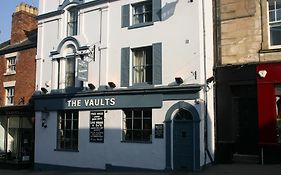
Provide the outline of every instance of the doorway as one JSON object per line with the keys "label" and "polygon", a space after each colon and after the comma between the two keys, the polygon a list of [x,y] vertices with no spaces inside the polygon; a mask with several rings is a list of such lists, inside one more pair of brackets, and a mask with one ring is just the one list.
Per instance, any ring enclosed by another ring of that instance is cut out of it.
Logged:
{"label": "doorway", "polygon": [[179,109],[174,118],[173,123],[174,121],[173,130],[173,166],[175,170],[187,170],[192,171],[194,168],[194,160],[195,162],[194,154],[195,150],[194,149],[194,123],[192,113],[185,109]]}

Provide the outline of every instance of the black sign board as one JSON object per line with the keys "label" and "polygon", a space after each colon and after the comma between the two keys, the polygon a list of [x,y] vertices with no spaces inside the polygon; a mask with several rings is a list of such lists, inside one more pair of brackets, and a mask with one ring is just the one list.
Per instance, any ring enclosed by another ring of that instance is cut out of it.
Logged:
{"label": "black sign board", "polygon": [[155,138],[164,138],[164,124],[155,124]]}
{"label": "black sign board", "polygon": [[103,143],[104,141],[104,111],[91,111],[90,116],[90,131],[89,140],[90,142]]}

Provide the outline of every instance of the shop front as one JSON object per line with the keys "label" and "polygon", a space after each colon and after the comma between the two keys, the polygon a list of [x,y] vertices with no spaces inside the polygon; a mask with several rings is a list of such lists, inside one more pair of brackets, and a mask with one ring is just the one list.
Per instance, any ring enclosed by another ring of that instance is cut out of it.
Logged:
{"label": "shop front", "polygon": [[95,91],[86,91],[73,94],[39,94],[34,96],[35,102],[36,117],[35,160],[35,168],[41,169],[72,168],[107,169],[143,169],[166,170],[176,170],[183,169],[193,171],[200,170],[204,163],[204,126],[203,122],[204,118],[204,103],[200,99],[201,86],[197,85],[190,85],[188,86],[166,87],[159,87],[151,89],[134,89]]}
{"label": "shop front", "polygon": [[16,106],[18,107],[12,106],[14,107],[2,107],[0,110],[0,166],[3,167],[20,168],[27,167],[31,166],[33,162],[34,132],[34,114],[30,111],[34,111],[30,108],[25,106]]}

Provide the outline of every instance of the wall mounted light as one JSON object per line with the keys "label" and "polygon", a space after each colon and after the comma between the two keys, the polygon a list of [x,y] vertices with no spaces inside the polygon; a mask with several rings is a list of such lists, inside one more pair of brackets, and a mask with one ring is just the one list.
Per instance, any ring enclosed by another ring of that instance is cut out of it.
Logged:
{"label": "wall mounted light", "polygon": [[182,84],[183,83],[183,79],[180,77],[175,77],[175,80],[177,84]]}
{"label": "wall mounted light", "polygon": [[48,91],[46,88],[42,87],[41,90],[45,95]]}
{"label": "wall mounted light", "polygon": [[95,86],[91,83],[89,83],[88,86],[91,90],[94,90],[95,88]]}
{"label": "wall mounted light", "polygon": [[114,82],[108,82],[109,87],[113,88],[117,87],[116,86]]}

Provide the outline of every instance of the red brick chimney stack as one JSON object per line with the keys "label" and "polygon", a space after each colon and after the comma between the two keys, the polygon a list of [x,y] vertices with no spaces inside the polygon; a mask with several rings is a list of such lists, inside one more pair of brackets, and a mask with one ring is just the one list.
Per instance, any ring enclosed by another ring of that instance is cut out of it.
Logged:
{"label": "red brick chimney stack", "polygon": [[22,3],[17,5],[16,10],[13,15],[12,18],[11,40],[11,45],[12,45],[21,41],[27,38],[29,32],[36,29],[37,27],[37,21],[35,18],[38,14],[38,10],[37,8],[24,3]]}

